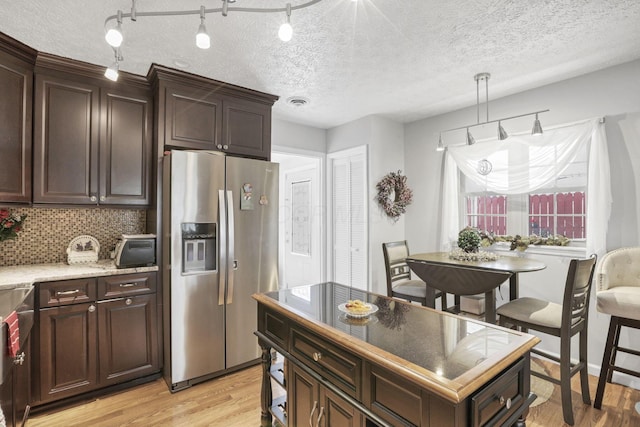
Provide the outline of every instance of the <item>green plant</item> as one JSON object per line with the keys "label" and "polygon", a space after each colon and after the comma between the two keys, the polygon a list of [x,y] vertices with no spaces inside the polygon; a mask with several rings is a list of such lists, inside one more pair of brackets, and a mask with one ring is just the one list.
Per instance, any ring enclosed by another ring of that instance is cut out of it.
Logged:
{"label": "green plant", "polygon": [[479,230],[473,227],[466,227],[459,232],[458,241],[458,247],[464,251],[469,253],[472,252],[477,252],[481,241],[480,233]]}

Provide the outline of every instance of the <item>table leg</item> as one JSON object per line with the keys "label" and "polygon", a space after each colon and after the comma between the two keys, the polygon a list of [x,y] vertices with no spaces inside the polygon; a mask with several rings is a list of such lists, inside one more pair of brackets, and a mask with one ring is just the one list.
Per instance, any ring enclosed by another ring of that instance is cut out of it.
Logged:
{"label": "table leg", "polygon": [[[435,309],[435,291],[434,287],[426,286],[426,305],[427,307]],[[444,306],[443,309],[444,311]]]}
{"label": "table leg", "polygon": [[269,410],[272,403],[272,393],[270,376],[271,360],[271,347],[261,340],[258,340],[262,351],[261,359],[262,373],[261,398],[261,420],[260,427],[272,427],[272,417]]}
{"label": "table leg", "polygon": [[496,322],[496,308],[495,293],[495,289],[485,293],[485,322],[495,324]]}
{"label": "table leg", "polygon": [[516,299],[519,298],[519,291],[518,274],[516,273],[512,273],[509,280],[509,293],[510,299],[511,301]]}

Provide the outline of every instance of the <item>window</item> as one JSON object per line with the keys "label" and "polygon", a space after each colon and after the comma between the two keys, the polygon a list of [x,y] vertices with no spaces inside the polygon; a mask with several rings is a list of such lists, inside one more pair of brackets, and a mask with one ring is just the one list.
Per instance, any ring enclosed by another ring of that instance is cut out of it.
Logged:
{"label": "window", "polygon": [[[578,155],[554,181],[553,186],[526,194],[497,194],[487,191],[477,182],[462,177],[462,187],[465,191],[464,218],[464,226],[471,226],[496,235],[536,235],[542,237],[561,235],[573,240],[586,239],[587,146],[582,146]],[[530,167],[529,175],[542,173],[539,168]],[[536,157],[535,148],[532,147],[529,156]],[[505,152],[500,156],[505,159]]]}
{"label": "window", "polygon": [[[570,246],[578,246],[580,252],[601,253],[606,250],[606,236],[612,201],[610,185],[609,161],[604,121],[601,117],[545,129],[544,135],[511,135],[508,140],[488,139],[472,145],[451,145],[446,148],[442,197],[442,231],[439,242],[444,251],[456,243],[459,231],[466,223],[494,225],[494,219],[498,220],[496,229],[501,229],[499,208],[494,207],[492,198],[506,196],[506,211],[505,228],[508,235],[528,235],[530,230],[546,228],[547,232],[564,233],[572,237]],[[492,206],[490,211],[482,211],[482,204]]]}

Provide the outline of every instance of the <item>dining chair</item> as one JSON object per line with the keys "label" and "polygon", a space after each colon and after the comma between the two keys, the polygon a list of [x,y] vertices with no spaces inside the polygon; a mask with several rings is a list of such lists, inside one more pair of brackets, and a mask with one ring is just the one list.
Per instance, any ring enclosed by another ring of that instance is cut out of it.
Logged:
{"label": "dining chair", "polygon": [[[387,286],[387,296],[394,297],[411,301],[417,302],[424,306],[427,306],[427,285],[424,281],[411,278],[411,271],[405,259],[409,256],[409,250],[407,240],[382,243],[386,274]],[[446,293],[434,289],[435,295],[434,299],[440,298],[442,310],[447,307],[446,298]]]}
{"label": "dining chair", "polygon": [[[499,324],[503,326],[512,326],[524,332],[534,330],[560,338],[560,356],[535,348],[530,352],[559,363],[560,379],[535,371],[530,373],[560,386],[563,415],[565,423],[574,425],[571,397],[571,377],[580,371],[582,399],[585,404],[591,404],[588,381],[587,350],[587,335],[590,292],[597,257],[593,255],[586,259],[572,259],[569,265],[562,304],[529,297],[518,298],[498,308]],[[571,360],[571,338],[579,333],[579,361]]]}
{"label": "dining chair", "polygon": [[601,408],[606,383],[611,383],[613,372],[616,371],[640,378],[640,372],[635,371],[616,365],[616,354],[620,352],[640,356],[640,351],[618,346],[622,327],[640,329],[640,247],[629,247],[614,250],[604,255],[600,263],[595,276],[596,282],[596,307],[599,312],[611,315],[610,323],[594,403],[594,408]]}

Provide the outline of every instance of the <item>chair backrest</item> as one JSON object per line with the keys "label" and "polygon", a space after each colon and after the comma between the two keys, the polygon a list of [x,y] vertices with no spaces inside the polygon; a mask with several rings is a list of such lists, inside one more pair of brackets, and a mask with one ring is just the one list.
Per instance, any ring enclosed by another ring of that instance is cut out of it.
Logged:
{"label": "chair backrest", "polygon": [[640,286],[640,247],[629,247],[616,249],[605,254],[602,258],[598,268],[596,276],[597,290],[600,291],[619,286]]}
{"label": "chair backrest", "polygon": [[409,254],[408,243],[405,241],[388,242],[382,244],[387,280],[387,288],[388,296],[392,296],[393,287],[396,282],[410,279],[410,270],[406,260]]}
{"label": "chair backrest", "polygon": [[574,326],[582,321],[586,324],[588,319],[589,305],[592,282],[597,258],[595,254],[586,259],[572,259],[569,266],[565,288],[563,304],[562,324]]}

